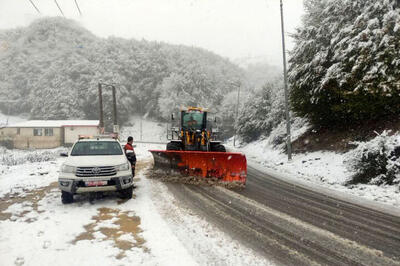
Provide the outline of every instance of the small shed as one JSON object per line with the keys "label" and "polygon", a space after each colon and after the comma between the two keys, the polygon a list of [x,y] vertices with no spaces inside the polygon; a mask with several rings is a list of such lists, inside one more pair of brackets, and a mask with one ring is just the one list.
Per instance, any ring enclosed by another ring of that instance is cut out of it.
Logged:
{"label": "small shed", "polygon": [[9,125],[0,129],[0,143],[5,144],[11,148],[25,149],[28,148],[53,148],[61,146],[70,146],[77,140],[79,135],[97,135],[99,132],[99,120],[31,120],[29,121],[21,122]]}

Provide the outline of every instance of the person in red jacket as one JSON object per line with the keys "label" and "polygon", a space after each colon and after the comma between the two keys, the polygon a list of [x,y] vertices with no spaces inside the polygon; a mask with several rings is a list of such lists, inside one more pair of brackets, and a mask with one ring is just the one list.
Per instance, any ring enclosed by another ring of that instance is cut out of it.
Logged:
{"label": "person in red jacket", "polygon": [[135,176],[136,155],[134,150],[133,143],[133,137],[131,136],[129,136],[127,140],[127,144],[124,146],[124,150],[128,160],[131,164],[133,177],[134,176]]}

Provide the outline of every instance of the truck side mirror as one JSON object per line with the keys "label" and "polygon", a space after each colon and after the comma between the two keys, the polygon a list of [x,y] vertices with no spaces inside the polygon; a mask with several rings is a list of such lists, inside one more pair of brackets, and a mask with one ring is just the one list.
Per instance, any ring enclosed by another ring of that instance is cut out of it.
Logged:
{"label": "truck side mirror", "polygon": [[214,117],[214,122],[217,123],[217,117]]}
{"label": "truck side mirror", "polygon": [[175,115],[171,114],[171,120],[174,120],[174,116]]}

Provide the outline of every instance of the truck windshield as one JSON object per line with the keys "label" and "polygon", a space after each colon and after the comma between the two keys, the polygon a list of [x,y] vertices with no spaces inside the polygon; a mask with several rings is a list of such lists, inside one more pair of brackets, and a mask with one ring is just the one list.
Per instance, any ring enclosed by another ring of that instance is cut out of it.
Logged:
{"label": "truck windshield", "polygon": [[90,141],[85,142],[79,142],[75,144],[71,153],[71,156],[82,156],[103,155],[123,155],[123,152],[119,143],[118,142],[104,141]]}
{"label": "truck windshield", "polygon": [[182,126],[184,129],[188,129],[201,130],[202,128],[204,113],[200,112],[192,112],[186,113],[186,111],[183,115],[182,120]]}

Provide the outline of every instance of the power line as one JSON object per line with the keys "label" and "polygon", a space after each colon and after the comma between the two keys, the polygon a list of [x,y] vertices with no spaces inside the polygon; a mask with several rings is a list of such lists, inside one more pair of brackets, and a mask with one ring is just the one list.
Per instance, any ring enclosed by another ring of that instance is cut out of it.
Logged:
{"label": "power line", "polygon": [[62,10],[57,1],[58,0],[54,0],[54,2],[55,2],[63,17],[65,17],[65,16]]}
{"label": "power line", "polygon": [[77,0],[75,0],[75,3],[80,15],[81,17],[82,15],[82,14],[78,4]]}
{"label": "power line", "polygon": [[32,0],[29,0],[29,1],[39,14],[41,13],[34,3],[33,4]]}

